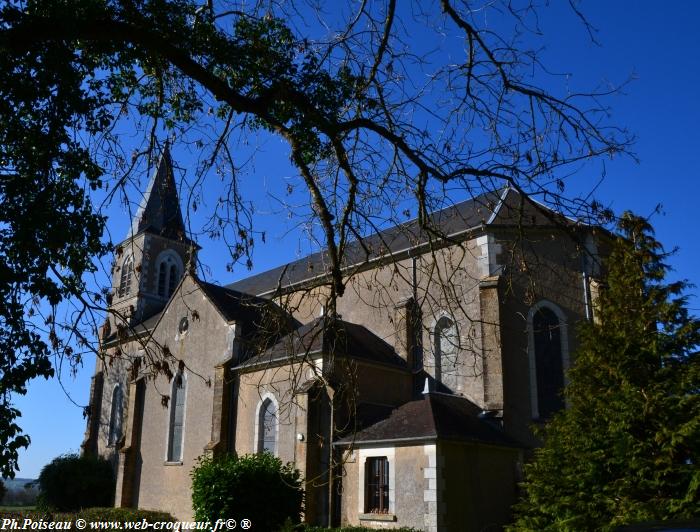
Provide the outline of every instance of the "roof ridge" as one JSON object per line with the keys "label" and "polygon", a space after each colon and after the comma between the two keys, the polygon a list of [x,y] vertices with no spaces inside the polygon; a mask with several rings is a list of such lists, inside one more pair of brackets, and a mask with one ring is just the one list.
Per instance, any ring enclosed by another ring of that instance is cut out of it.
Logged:
{"label": "roof ridge", "polygon": [[[429,214],[430,218],[436,218],[437,223],[448,222],[456,216],[446,216],[444,220],[438,219],[446,214],[458,215],[465,225],[453,231],[447,226],[445,234],[449,236],[478,227],[488,221],[492,216],[482,218],[480,223],[469,219],[480,217],[479,207],[488,207],[492,214],[502,201],[503,196],[510,188],[502,187],[494,191],[486,191],[480,194],[442,208]],[[310,264],[324,255],[326,249],[321,249],[294,260],[238,280],[226,285],[231,287],[242,285],[246,288],[252,281],[273,275],[274,279],[262,284],[269,285],[273,280],[275,286],[280,284],[284,287],[289,286],[312,279],[318,276],[325,275],[326,271],[314,272],[310,275],[302,274],[300,279],[294,280],[290,279],[296,267],[306,263]],[[418,217],[412,219],[372,233],[363,237],[359,240],[348,241],[348,248],[352,252],[351,246],[360,242],[371,244],[370,240],[374,238],[381,238],[381,243],[391,246],[392,242],[388,242],[384,237],[395,237],[391,240],[397,240],[397,235],[404,234],[399,229],[407,229],[416,224]],[[390,255],[419,247],[424,241],[416,242],[399,243],[405,246],[397,250],[388,249]],[[251,292],[258,294],[265,294],[275,289],[268,286],[263,290],[255,289],[254,281]],[[357,264],[350,255],[349,262],[344,268]],[[462,212],[470,203],[475,209]],[[490,206],[486,204],[488,200],[492,200],[494,204]],[[371,252],[367,259],[372,260],[377,257],[372,257]]]}
{"label": "roof ridge", "polygon": [[430,415],[430,420],[432,424],[433,431],[438,438],[440,434],[437,419],[437,417],[434,409],[432,393],[428,392],[424,396],[423,400],[427,401]]}
{"label": "roof ridge", "polygon": [[228,294],[242,298],[246,298],[257,301],[261,303],[268,303],[271,301],[266,299],[258,297],[258,296],[232,288],[226,285],[221,285],[206,281],[200,279],[195,276],[198,282],[202,284],[206,288],[211,288],[225,291]]}

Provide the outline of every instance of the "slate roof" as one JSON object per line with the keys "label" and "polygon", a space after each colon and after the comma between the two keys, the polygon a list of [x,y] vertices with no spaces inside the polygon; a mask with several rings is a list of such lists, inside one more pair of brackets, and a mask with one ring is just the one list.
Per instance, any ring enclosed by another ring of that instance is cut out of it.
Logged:
{"label": "slate roof", "polygon": [[[429,235],[418,227],[418,221],[415,219],[364,238],[361,244],[357,242],[350,243],[346,250],[345,262],[347,267],[381,257],[411,249],[426,243],[430,240]],[[227,285],[230,288],[253,294],[260,295],[274,291],[280,285],[284,287],[308,280],[325,273],[329,261],[326,252],[317,252],[298,260]],[[493,192],[489,192],[433,213],[431,225],[438,228],[445,235],[452,235],[491,222],[507,188]]]}
{"label": "slate roof", "polygon": [[394,409],[391,405],[359,402],[355,409],[355,430],[358,431],[370,426],[389,417]]}
{"label": "slate roof", "polygon": [[332,349],[335,356],[348,356],[356,359],[365,360],[387,365],[406,368],[406,363],[395,351],[390,345],[363,326],[338,319],[331,319],[327,317],[320,317],[298,328],[258,355],[251,357],[238,367],[242,368],[277,362],[313,354],[326,354]]}
{"label": "slate roof", "polygon": [[[260,317],[264,309],[268,309],[275,305],[269,300],[257,297],[196,279],[194,280],[227,321],[239,320],[250,323]],[[128,335],[138,335],[149,331],[154,328],[160,319],[164,309],[160,309],[154,314],[131,326]],[[108,343],[116,340],[117,334],[115,330],[103,342]],[[289,317],[289,328],[299,325]]]}
{"label": "slate roof", "polygon": [[145,231],[160,235],[174,240],[187,241],[186,233],[179,202],[169,149],[166,144],[160,157],[157,167],[152,176],[135,215],[126,238],[130,238],[135,235]]}
{"label": "slate roof", "polygon": [[[439,234],[432,236],[419,228],[417,218],[366,237],[361,241],[350,242],[346,249],[344,259],[346,268],[376,259],[406,253],[431,241],[439,242],[440,237],[453,237],[464,232],[487,226],[511,227],[522,224],[532,227],[539,227],[557,225],[570,227],[587,224],[569,218],[530,198],[524,197],[511,187],[490,191],[430,214],[429,226],[434,228]],[[324,250],[289,263],[226,285],[230,288],[257,295],[267,295],[276,291],[279,287],[284,288],[322,276],[327,273],[329,258]]]}
{"label": "slate roof", "polygon": [[[130,326],[126,331],[126,335],[129,337],[134,337],[146,333],[152,329],[160,319],[163,310],[159,310],[154,314],[141,321]],[[117,330],[112,330],[108,337],[102,337],[101,342],[103,345],[107,345],[117,340],[118,334]]]}
{"label": "slate roof", "polygon": [[262,309],[271,305],[270,300],[264,299],[219,285],[197,280],[197,282],[207,296],[217,308],[227,321],[240,320],[252,320],[259,316]]}
{"label": "slate roof", "polygon": [[141,327],[145,331],[152,329],[160,319],[163,310],[157,312],[157,313],[146,319],[141,321],[136,327]]}
{"label": "slate roof", "polygon": [[497,428],[478,417],[480,410],[477,405],[462,397],[449,394],[431,392],[424,394],[422,399],[409,402],[393,410],[390,416],[354,434],[338,440],[336,444],[341,445],[353,443],[357,446],[370,443],[389,442],[437,440],[461,441],[517,448],[525,447]]}

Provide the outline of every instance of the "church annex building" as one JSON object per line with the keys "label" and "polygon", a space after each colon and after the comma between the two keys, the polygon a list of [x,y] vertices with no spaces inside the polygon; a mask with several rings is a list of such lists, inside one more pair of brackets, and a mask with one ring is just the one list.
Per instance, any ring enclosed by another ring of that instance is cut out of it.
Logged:
{"label": "church annex building", "polygon": [[[115,254],[111,313],[102,331],[103,360],[98,360],[91,387],[90,412],[82,450],[112,459],[117,477],[115,505],[167,511],[182,521],[192,519],[190,471],[201,454],[272,452],[284,462],[293,462],[305,478],[305,521],[321,525],[359,525],[379,528],[412,527],[430,532],[496,530],[510,520],[510,506],[515,502],[522,461],[537,443],[531,428],[564,406],[561,391],[575,346],[575,323],[591,318],[596,289],[597,236],[592,228],[569,221],[507,189],[477,197],[432,214],[448,240],[433,241],[410,222],[368,237],[347,255],[348,285],[333,314],[324,310],[324,256],[321,252],[225,286],[202,281],[191,271],[198,246],[186,235],[169,156],[165,150],[125,240]],[[166,361],[158,375],[147,370],[156,361]]]}

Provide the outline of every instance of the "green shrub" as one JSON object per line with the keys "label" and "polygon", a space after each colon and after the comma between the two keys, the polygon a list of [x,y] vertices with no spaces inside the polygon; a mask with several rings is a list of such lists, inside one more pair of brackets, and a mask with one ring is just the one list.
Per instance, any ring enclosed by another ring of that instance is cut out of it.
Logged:
{"label": "green shrub", "polygon": [[76,454],[60,455],[42,469],[39,478],[40,497],[39,502],[42,507],[54,509],[60,511],[75,511],[83,508],[108,506],[112,504],[115,487],[115,482],[112,466],[108,461],[100,457],[92,456],[80,456]]}
{"label": "green shrub", "polygon": [[267,453],[236,457],[230,455],[215,459],[201,458],[192,473],[192,498],[196,521],[214,522],[218,519],[250,519],[256,530],[272,531],[279,529],[287,520],[298,524],[302,512],[303,492],[300,474],[290,463],[283,465],[279,459]]}
{"label": "green shrub", "polygon": [[79,511],[74,518],[82,518],[89,522],[107,521],[132,522],[143,522],[144,519],[147,523],[164,522],[174,522],[175,520],[169,513],[156,511],[127,508],[119,508],[110,507],[106,508],[89,508]]}

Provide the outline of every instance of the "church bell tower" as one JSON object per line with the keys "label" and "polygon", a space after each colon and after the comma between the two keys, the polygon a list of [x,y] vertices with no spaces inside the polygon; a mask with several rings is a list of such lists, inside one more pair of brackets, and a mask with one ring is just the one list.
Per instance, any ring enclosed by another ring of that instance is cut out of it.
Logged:
{"label": "church bell tower", "polygon": [[169,149],[167,144],[162,152],[155,170],[144,193],[125,239],[115,247],[115,261],[112,273],[112,299],[110,305],[112,312],[109,319],[112,330],[119,324],[131,326],[144,321],[161,311],[169,300],[186,270],[192,268],[198,247],[186,234]]}

